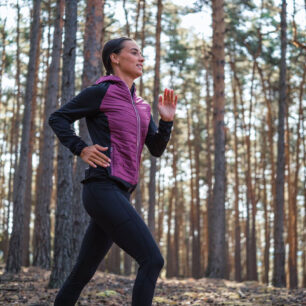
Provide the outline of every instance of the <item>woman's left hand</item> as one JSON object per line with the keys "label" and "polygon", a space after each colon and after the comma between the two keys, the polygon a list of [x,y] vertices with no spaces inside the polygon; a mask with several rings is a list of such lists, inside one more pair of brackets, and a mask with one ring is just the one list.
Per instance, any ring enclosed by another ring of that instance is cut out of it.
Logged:
{"label": "woman's left hand", "polygon": [[164,91],[164,96],[160,95],[159,97],[158,106],[158,110],[162,120],[167,121],[173,121],[175,113],[177,102],[177,95],[174,96],[174,91],[171,89],[167,89],[167,87]]}

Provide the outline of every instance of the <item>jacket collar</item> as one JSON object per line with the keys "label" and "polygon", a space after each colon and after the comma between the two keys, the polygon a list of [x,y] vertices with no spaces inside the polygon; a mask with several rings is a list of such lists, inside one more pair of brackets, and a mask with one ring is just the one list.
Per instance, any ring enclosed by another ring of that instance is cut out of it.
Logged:
{"label": "jacket collar", "polygon": [[[118,76],[112,75],[108,75],[106,76],[102,76],[94,83],[97,84],[98,84],[102,82],[109,81],[118,82],[123,84],[127,87],[128,87],[124,81],[120,78]],[[130,90],[132,97],[133,95],[133,98],[136,93],[136,86],[134,82],[133,82],[132,86]]]}

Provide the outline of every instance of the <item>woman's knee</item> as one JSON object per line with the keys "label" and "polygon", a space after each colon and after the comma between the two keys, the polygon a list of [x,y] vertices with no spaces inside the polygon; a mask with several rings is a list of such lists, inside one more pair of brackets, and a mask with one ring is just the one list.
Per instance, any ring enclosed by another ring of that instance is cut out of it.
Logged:
{"label": "woman's knee", "polygon": [[164,264],[164,259],[160,252],[158,252],[152,256],[150,262],[152,267],[154,267],[156,269],[161,270],[163,268]]}

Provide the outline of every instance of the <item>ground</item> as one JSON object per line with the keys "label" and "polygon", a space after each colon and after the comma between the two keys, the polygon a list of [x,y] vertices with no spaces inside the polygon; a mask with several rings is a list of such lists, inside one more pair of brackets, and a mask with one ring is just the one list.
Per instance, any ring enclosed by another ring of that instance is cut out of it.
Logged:
{"label": "ground", "polygon": [[[253,281],[237,282],[220,279],[203,278],[199,279],[188,278],[183,280],[174,278],[166,279],[160,277],[157,282],[152,306],[169,305],[250,305],[306,305],[306,289],[299,289],[291,290],[269,286]],[[51,272],[34,267],[27,268],[23,267],[21,272],[15,275],[3,273],[3,265],[0,270],[0,301],[0,305],[19,305],[42,306],[53,305],[54,298],[58,289],[47,289],[48,280]],[[98,305],[131,306],[131,295],[135,276],[127,277],[98,271],[87,286],[83,290],[77,305],[81,306],[89,305],[94,306]]]}

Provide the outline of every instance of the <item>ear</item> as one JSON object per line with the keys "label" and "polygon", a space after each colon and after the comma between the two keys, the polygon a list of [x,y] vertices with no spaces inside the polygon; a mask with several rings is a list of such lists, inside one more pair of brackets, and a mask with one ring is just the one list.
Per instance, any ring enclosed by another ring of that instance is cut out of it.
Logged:
{"label": "ear", "polygon": [[110,56],[111,62],[114,64],[118,64],[118,55],[116,53],[112,53]]}

